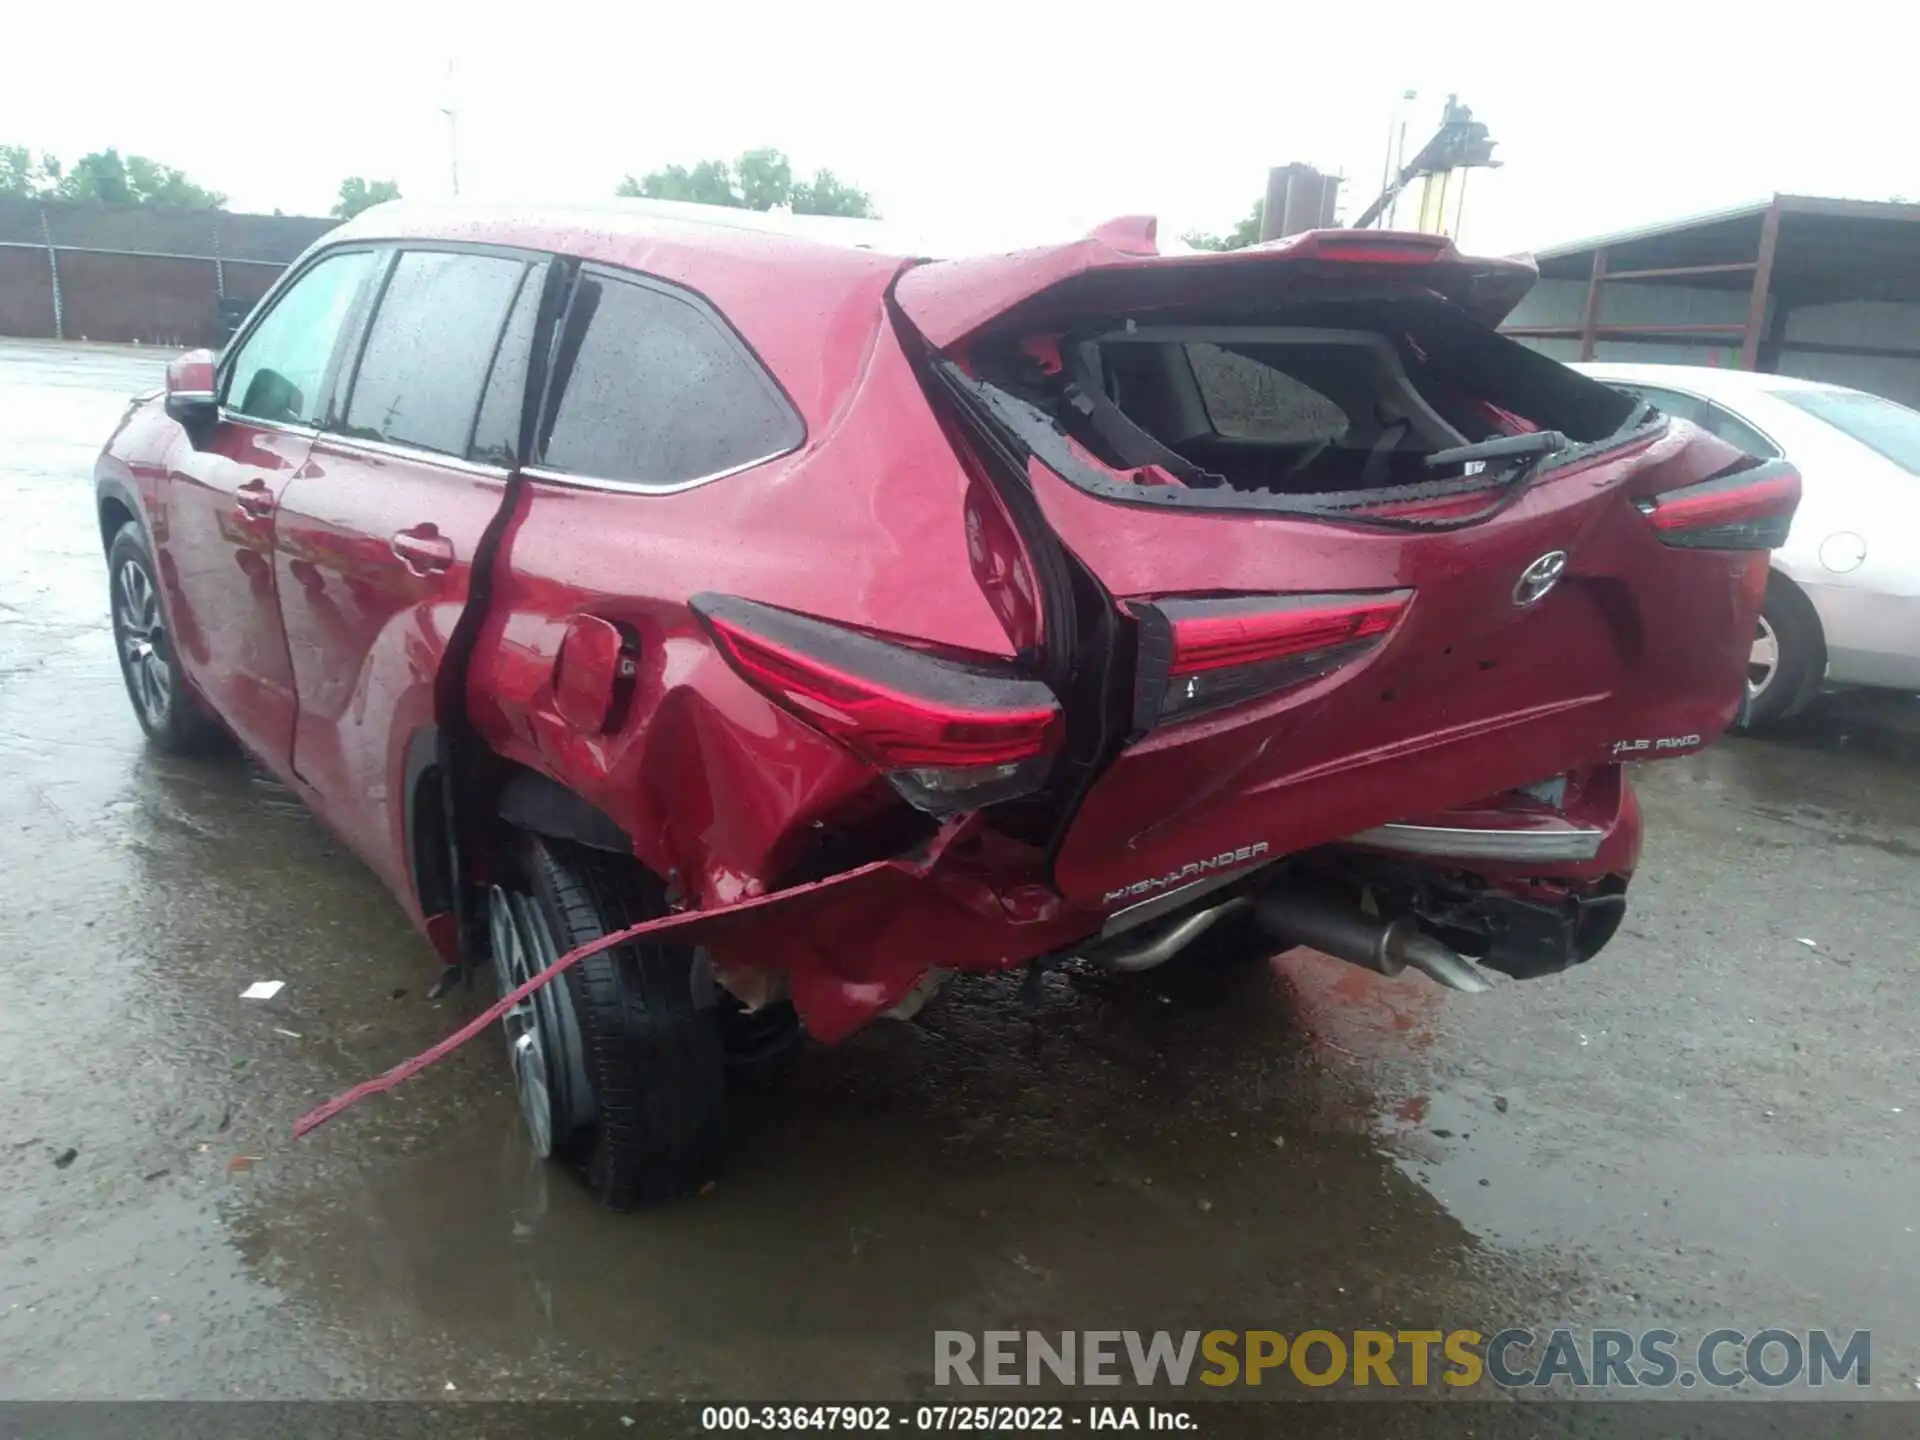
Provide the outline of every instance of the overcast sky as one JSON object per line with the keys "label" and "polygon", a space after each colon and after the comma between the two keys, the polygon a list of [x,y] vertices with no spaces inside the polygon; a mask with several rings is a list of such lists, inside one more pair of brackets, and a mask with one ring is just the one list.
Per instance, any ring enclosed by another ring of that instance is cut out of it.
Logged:
{"label": "overcast sky", "polygon": [[574,0],[544,6],[343,3],[141,8],[117,25],[78,5],[17,7],[0,95],[0,140],[72,157],[108,145],[175,164],[243,209],[324,214],[345,174],[397,179],[409,197],[445,196],[449,186],[447,102],[456,104],[462,194],[500,200],[607,196],[623,174],[769,144],[787,150],[799,171],[824,165],[872,192],[887,218],[965,249],[1070,237],[1117,213],[1157,213],[1165,233],[1229,227],[1263,190],[1266,167],[1295,159],[1346,172],[1350,216],[1377,191],[1395,102],[1411,88],[1409,145],[1429,134],[1450,91],[1491,127],[1504,168],[1472,177],[1463,239],[1490,252],[1525,249],[1780,192],[1920,198],[1911,49],[1882,23],[1897,12],[1834,0],[1798,11],[1791,32],[1751,5],[1433,4],[1126,3],[744,4],[723,0],[667,5]]}

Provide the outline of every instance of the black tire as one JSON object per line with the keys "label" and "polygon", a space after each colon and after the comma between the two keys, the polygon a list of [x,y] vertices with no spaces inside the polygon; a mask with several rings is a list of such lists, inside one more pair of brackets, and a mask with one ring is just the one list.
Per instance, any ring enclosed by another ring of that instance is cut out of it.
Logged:
{"label": "black tire", "polygon": [[1748,689],[1735,728],[1749,732],[1763,729],[1798,713],[1817,693],[1825,673],[1824,639],[1817,613],[1797,584],[1777,573],[1770,574],[1756,643],[1771,636],[1776,659],[1764,678],[1759,663],[1750,668]]}
{"label": "black tire", "polygon": [[117,659],[135,716],[152,746],[165,753],[177,755],[208,754],[232,749],[230,737],[187,682],[176,657],[161,602],[157,568],[140,525],[130,520],[115,534],[108,549],[109,607]]}
{"label": "black tire", "polygon": [[[692,1193],[711,1177],[719,1155],[726,1088],[720,1033],[711,988],[695,972],[691,948],[635,942],[584,960],[563,975],[591,1097],[588,1122],[554,1138],[554,1153],[577,1162],[596,1197],[613,1209],[628,1209]],[[630,859],[536,836],[526,836],[520,854],[522,878],[560,953],[664,911],[659,884]]]}

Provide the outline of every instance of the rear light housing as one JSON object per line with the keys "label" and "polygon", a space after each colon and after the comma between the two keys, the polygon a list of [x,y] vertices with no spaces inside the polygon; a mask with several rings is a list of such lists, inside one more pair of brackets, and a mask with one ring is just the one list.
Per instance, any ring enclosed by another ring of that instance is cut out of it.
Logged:
{"label": "rear light housing", "polygon": [[730,596],[705,593],[692,597],[691,606],[732,668],[765,698],[880,771],[908,802],[932,814],[956,813],[1032,792],[1043,783],[1063,737],[1064,721],[1058,701],[1047,685],[1000,668],[923,652],[807,616]]}
{"label": "rear light housing", "polygon": [[1411,602],[1412,590],[1386,592],[1250,596],[1210,599],[1167,599],[1127,602],[1140,631],[1134,721],[1136,732],[1195,717],[1320,678],[1374,650],[1395,627]]}
{"label": "rear light housing", "polygon": [[1361,264],[1427,265],[1457,257],[1452,241],[1446,237],[1417,232],[1339,230],[1314,230],[1275,243],[1275,248],[1283,248],[1294,258]]}
{"label": "rear light housing", "polygon": [[1791,465],[1778,460],[1762,462],[1737,472],[1640,499],[1634,502],[1663,543],[1677,547],[1739,550],[1771,550],[1785,543],[1801,492],[1801,478]]}

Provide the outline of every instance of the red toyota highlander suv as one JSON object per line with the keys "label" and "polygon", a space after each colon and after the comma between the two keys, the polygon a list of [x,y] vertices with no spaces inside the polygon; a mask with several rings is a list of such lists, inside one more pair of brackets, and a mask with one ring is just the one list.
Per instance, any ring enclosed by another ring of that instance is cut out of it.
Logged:
{"label": "red toyota highlander suv", "polygon": [[1689,752],[1721,733],[1739,707],[1768,558],[1797,504],[1798,478],[1505,339],[1493,329],[1535,278],[1528,263],[1471,259],[1428,235],[1323,231],[1228,254],[1160,256],[1149,220],[1115,221],[1082,241],[1011,255],[934,263],[621,208],[503,215],[384,206],[329,234],[292,267],[223,352],[175,359],[163,395],[135,400],[96,466],[114,629],[136,717],[164,750],[237,741],[308,801],[383,879],[450,965],[490,965],[505,993],[599,935],[658,922],[523,997],[504,1018],[525,1123],[538,1150],[576,1161],[605,1201],[625,1206],[697,1185],[713,1162],[726,1088],[777,1071],[802,1029],[833,1042],[880,1014],[909,1014],[945,975],[1081,959],[1124,971],[1310,946],[1389,974],[1411,966],[1458,990],[1587,960],[1617,928],[1641,833],[1621,760]]}

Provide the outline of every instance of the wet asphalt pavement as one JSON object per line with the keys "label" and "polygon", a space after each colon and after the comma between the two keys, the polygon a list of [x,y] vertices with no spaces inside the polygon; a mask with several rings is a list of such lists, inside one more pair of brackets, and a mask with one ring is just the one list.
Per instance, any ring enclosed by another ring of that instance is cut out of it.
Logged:
{"label": "wet asphalt pavement", "polygon": [[[1195,992],[1053,975],[1030,1012],[1012,980],[955,984],[913,1025],[887,1023],[806,1060],[790,1094],[743,1107],[726,1177],[699,1200],[637,1217],[600,1212],[569,1177],[531,1161],[491,1037],[297,1143],[288,1124],[311,1105],[434,1041],[482,1003],[479,993],[427,1001],[436,965],[379,885],[282,791],[238,762],[171,762],[145,750],[115,667],[90,479],[93,457],[131,391],[159,384],[158,354],[0,342],[0,1057],[0,1399],[65,1397],[644,1396],[908,1399],[929,1390],[933,1330],[1586,1326],[1872,1329],[1874,1394],[1920,1396],[1920,1086],[1914,1063],[1920,893],[1920,706],[1899,698],[1827,708],[1796,733],[1641,769],[1650,836],[1623,934],[1583,971],[1467,998],[1299,953]],[[287,982],[271,1002],[238,998],[266,978]]]}

